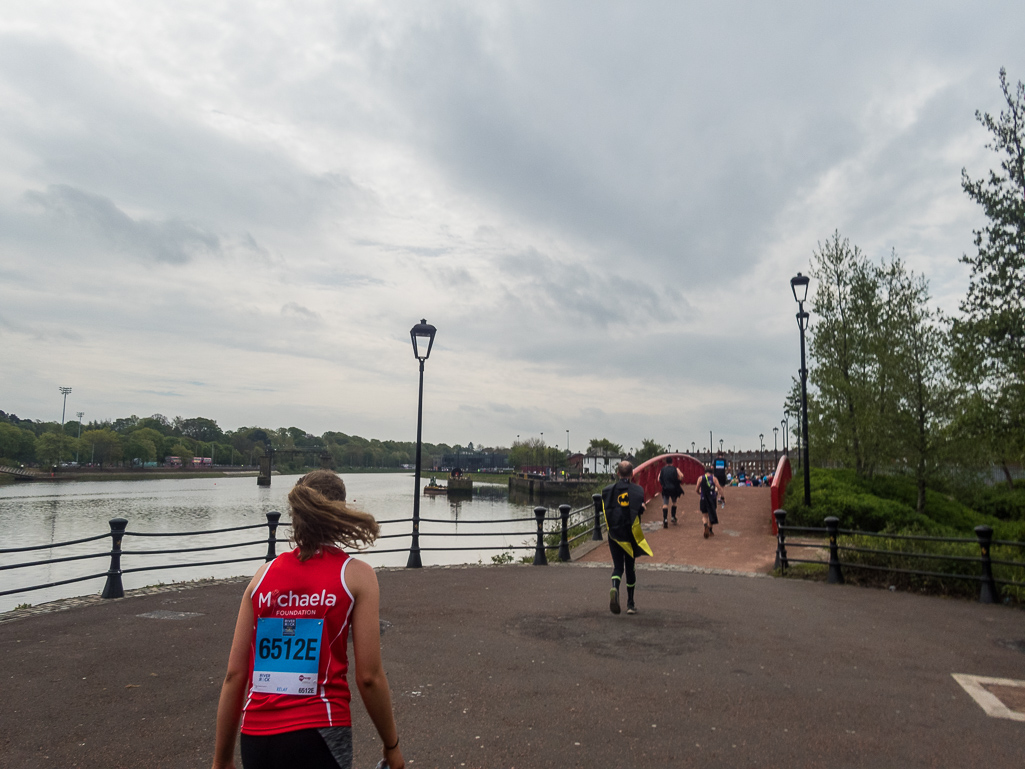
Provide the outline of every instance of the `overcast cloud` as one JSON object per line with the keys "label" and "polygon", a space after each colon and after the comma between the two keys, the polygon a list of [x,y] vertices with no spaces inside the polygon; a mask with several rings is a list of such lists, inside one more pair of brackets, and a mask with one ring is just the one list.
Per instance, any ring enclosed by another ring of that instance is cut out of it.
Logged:
{"label": "overcast cloud", "polygon": [[425,440],[503,445],[544,432],[548,442],[579,449],[595,436],[637,447],[643,437],[680,447],[714,436],[743,449],[780,424],[783,398],[800,363],[790,279],[835,229],[876,260],[894,250],[929,281],[937,304],[955,312],[968,276],[959,262],[982,218],[960,190],[961,167],[977,177],[995,163],[973,112],[1001,110],[997,70],[1025,80],[1025,12],[1019,2],[754,3],[364,2],[36,2],[7,5],[0,21],[0,408],[28,418],[60,419],[59,386],[73,386],[67,409],[89,420],[155,414],[212,417],[225,429],[254,424],[409,440],[415,437],[417,371],[408,331],[422,316],[440,329],[425,375]]}

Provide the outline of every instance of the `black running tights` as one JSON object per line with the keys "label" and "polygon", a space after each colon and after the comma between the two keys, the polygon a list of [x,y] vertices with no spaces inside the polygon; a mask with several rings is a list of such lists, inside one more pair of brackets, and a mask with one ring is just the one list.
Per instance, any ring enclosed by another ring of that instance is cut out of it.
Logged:
{"label": "black running tights", "polygon": [[624,574],[624,568],[625,566],[626,586],[634,586],[636,582],[635,567],[635,559],[626,553],[625,550],[610,539],[609,544],[614,566],[613,575],[613,579],[622,578]]}

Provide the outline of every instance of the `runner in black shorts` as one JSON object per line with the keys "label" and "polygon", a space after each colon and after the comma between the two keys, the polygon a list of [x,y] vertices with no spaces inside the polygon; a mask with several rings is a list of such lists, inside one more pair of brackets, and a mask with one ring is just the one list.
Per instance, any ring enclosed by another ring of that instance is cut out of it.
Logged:
{"label": "runner in black shorts", "polygon": [[672,504],[672,524],[677,525],[677,500],[684,492],[682,485],[684,479],[682,471],[672,465],[672,457],[665,456],[665,466],[660,470],[659,479],[662,495],[663,528],[668,528],[669,508],[670,500]]}

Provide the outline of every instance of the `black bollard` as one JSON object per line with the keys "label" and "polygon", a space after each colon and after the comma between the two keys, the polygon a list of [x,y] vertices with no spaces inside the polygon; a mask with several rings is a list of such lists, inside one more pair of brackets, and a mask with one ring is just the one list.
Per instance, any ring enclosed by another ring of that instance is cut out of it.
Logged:
{"label": "black bollard", "polygon": [[107,599],[124,598],[124,593],[120,560],[122,549],[122,540],[126,530],[128,521],[122,518],[109,519],[110,533],[112,538],[111,557],[105,585],[101,594],[102,598]]}
{"label": "black bollard", "polygon": [[827,583],[834,584],[844,584],[844,580],[839,559],[837,542],[839,519],[833,516],[829,516],[824,521],[828,531],[829,543],[829,561],[827,579]]}
{"label": "black bollard", "polygon": [[981,525],[974,528],[981,549],[982,565],[982,576],[980,589],[979,602],[988,604],[997,602],[999,593],[993,577],[990,552],[993,534],[992,527]]}
{"label": "black bollard", "polygon": [[537,541],[533,565],[547,565],[547,561],[544,544],[544,531],[543,524],[547,511],[544,507],[539,506],[534,508],[534,512],[537,525]]}
{"label": "black bollard", "polygon": [[281,513],[276,511],[266,512],[267,524],[269,529],[268,540],[268,548],[265,561],[270,563],[276,556],[276,530],[279,524]]}
{"label": "black bollard", "polygon": [[571,507],[569,504],[562,504],[559,508],[561,519],[561,536],[558,556],[560,561],[567,562],[571,560],[570,550],[568,543],[568,520]]}
{"label": "black bollard", "polygon": [[601,522],[601,516],[603,511],[602,498],[600,494],[593,494],[592,498],[594,506],[594,526],[591,541],[603,541]]}
{"label": "black bollard", "polygon": [[773,512],[777,528],[777,547],[774,568],[785,574],[788,567],[787,553],[785,547],[785,534],[784,529],[787,512],[783,508]]}

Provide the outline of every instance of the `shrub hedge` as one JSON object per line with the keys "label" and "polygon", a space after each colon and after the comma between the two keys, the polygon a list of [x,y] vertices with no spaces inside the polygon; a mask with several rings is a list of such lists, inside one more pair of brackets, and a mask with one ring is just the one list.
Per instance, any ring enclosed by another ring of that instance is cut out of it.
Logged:
{"label": "shrub hedge", "polygon": [[[903,476],[881,476],[869,479],[858,478],[854,471],[813,468],[811,472],[812,508],[803,505],[803,485],[798,474],[788,487],[784,507],[788,512],[787,523],[791,525],[821,527],[826,516],[839,517],[841,528],[860,531],[968,537],[973,537],[976,525],[987,525],[993,528],[995,539],[1023,541],[1025,537],[1025,516],[1012,515],[1020,501],[1025,501],[1025,495],[1016,490],[1010,493],[987,489],[979,509],[972,509],[950,496],[927,488],[924,514],[917,513],[917,489],[913,479]],[[1003,515],[994,515],[999,510]]]}

